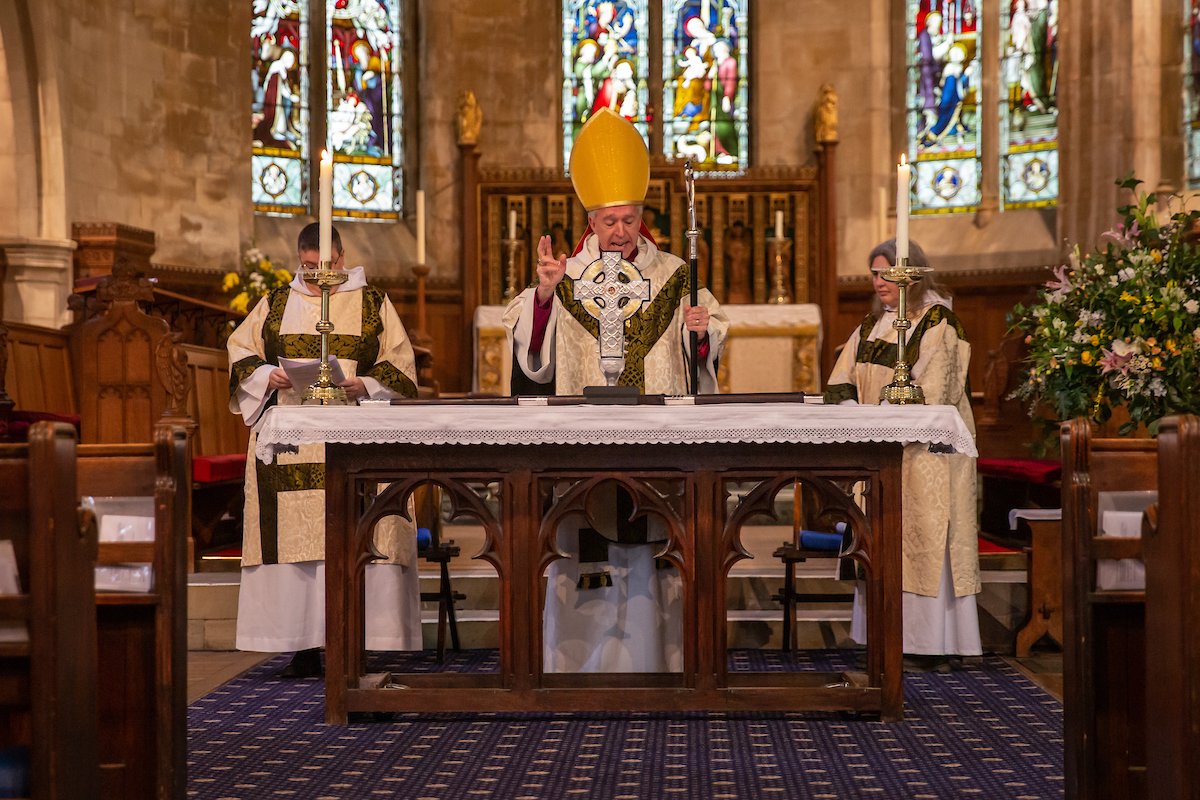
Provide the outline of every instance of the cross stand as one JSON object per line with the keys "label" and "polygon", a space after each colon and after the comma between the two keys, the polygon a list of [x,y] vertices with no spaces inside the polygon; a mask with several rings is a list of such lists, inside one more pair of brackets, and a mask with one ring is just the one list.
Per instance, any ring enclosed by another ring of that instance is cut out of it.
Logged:
{"label": "cross stand", "polygon": [[643,278],[635,266],[623,258],[619,251],[603,251],[600,257],[586,268],[574,284],[574,298],[581,302],[587,312],[599,321],[600,369],[606,380],[606,386],[589,386],[584,388],[584,396],[591,402],[602,404],[636,404],[640,392],[637,387],[616,385],[625,364],[624,322],[638,312],[643,303],[650,300],[650,283]]}

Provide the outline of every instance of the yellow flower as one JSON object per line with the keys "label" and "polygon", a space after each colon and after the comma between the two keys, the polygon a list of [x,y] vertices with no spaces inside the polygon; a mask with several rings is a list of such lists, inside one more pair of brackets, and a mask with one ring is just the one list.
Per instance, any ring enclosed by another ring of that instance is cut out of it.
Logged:
{"label": "yellow flower", "polygon": [[240,283],[240,276],[235,272],[228,272],[223,276],[222,289],[223,291],[227,292],[229,291]]}
{"label": "yellow flower", "polygon": [[1160,251],[1155,249],[1151,251],[1151,256],[1153,260],[1156,264],[1161,263],[1162,259],[1162,255]]}
{"label": "yellow flower", "polygon": [[288,270],[282,268],[275,270],[275,275],[282,283],[286,284],[291,282],[292,276]]}
{"label": "yellow flower", "polygon": [[1098,335],[1093,335],[1090,339],[1090,343],[1094,346],[1098,346],[1100,341]]}
{"label": "yellow flower", "polygon": [[1161,358],[1156,356],[1151,360],[1151,364],[1154,369],[1162,369],[1162,363]]}
{"label": "yellow flower", "polygon": [[244,290],[229,301],[229,307],[236,312],[244,313],[247,311],[249,302],[249,295]]}
{"label": "yellow flower", "polygon": [[1135,303],[1141,302],[1137,296],[1131,294],[1127,291],[1123,291],[1120,297],[1120,300]]}
{"label": "yellow flower", "polygon": [[1091,363],[1093,357],[1091,351],[1086,350],[1081,353],[1080,358],[1081,363],[1086,365]]}

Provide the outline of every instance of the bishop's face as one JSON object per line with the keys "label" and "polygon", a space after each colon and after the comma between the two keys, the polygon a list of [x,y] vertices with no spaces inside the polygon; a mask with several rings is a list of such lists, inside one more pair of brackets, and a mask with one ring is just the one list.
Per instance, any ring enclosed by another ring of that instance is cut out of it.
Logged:
{"label": "bishop's face", "polygon": [[899,298],[899,291],[895,283],[887,281],[880,275],[880,271],[888,269],[893,266],[884,256],[878,255],[871,264],[871,271],[873,287],[880,301],[886,308],[896,309]]}
{"label": "bishop's face", "polygon": [[632,261],[636,255],[642,212],[642,205],[627,205],[603,208],[591,214],[591,225],[598,238],[601,251],[620,251],[624,259]]}

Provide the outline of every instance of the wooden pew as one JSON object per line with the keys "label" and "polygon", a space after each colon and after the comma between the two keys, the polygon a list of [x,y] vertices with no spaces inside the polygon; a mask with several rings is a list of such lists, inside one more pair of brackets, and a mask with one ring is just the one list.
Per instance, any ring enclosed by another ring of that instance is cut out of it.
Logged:
{"label": "wooden pew", "polygon": [[1200,642],[1195,635],[1200,626],[1200,497],[1200,417],[1189,415],[1166,418],[1161,424],[1158,435],[1158,502],[1155,519],[1146,527],[1145,557],[1147,569],[1146,604],[1146,670],[1151,679],[1146,682],[1146,713],[1153,726],[1147,730],[1147,780],[1157,800],[1200,800],[1200,650]]}
{"label": "wooden pew", "polygon": [[240,418],[229,410],[229,377],[228,356],[226,350],[184,343],[181,348],[186,356],[192,390],[188,395],[187,414],[197,425],[193,441],[193,510],[192,529],[196,560],[214,546],[227,543],[240,544],[240,538],[235,542],[220,542],[221,523],[227,514],[239,522],[230,529],[240,537],[249,430]]}
{"label": "wooden pew", "polygon": [[0,733],[4,747],[22,744],[30,747],[30,784],[32,800],[79,800],[97,797],[97,662],[92,575],[96,554],[96,531],[94,520],[78,513],[75,473],[75,433],[69,425],[42,422],[32,427],[28,444],[0,444],[0,482],[7,490],[0,493],[0,537],[14,544],[22,593],[0,597],[0,619],[26,627],[29,641],[0,643]]}
{"label": "wooden pew", "polygon": [[1146,680],[1145,591],[1102,591],[1096,585],[1097,560],[1142,558],[1142,539],[1099,536],[1098,499],[1102,492],[1154,490],[1159,486],[1155,442],[1149,439],[1095,439],[1086,420],[1077,419],[1062,423],[1061,436],[1063,462],[1062,491],[1064,618],[1064,749],[1067,796],[1081,800],[1100,798],[1146,798]]}
{"label": "wooden pew", "polygon": [[157,426],[154,444],[80,445],[78,456],[78,491],[83,496],[154,496],[156,540],[152,543],[99,543],[99,564],[148,563],[153,565],[154,588],[148,593],[97,593],[95,602],[99,668],[103,690],[99,695],[100,731],[101,798],[116,800],[165,800],[186,797],[186,605],[187,543],[190,525],[190,461],[187,431],[180,426]]}

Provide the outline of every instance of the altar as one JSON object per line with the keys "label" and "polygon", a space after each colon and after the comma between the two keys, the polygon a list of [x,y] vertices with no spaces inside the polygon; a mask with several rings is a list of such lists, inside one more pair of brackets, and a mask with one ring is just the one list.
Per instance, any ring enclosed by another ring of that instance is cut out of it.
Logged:
{"label": "altar", "polygon": [[[939,444],[974,456],[973,438],[952,406],[822,406],[796,402],[604,407],[584,405],[525,405],[448,403],[339,407],[274,407],[259,426],[257,456],[269,462],[277,449],[309,442],[327,443],[326,527],[326,720],[343,725],[352,711],[742,711],[853,710],[896,721],[903,715],[900,550],[902,445],[911,442]],[[660,518],[669,534],[658,555],[680,573],[682,584],[684,670],[670,673],[549,674],[542,671],[543,578],[547,565],[561,555],[554,543],[558,522],[578,512],[593,486],[615,480],[631,493],[639,510]],[[820,493],[823,505],[847,519],[852,538],[843,553],[862,566],[869,614],[865,672],[755,671],[731,668],[726,645],[725,595],[728,570],[744,554],[738,535],[746,520],[769,509],[769,500],[800,481]],[[389,514],[404,513],[413,490],[431,482],[442,488],[455,515],[475,518],[486,532],[485,546],[475,557],[493,565],[499,578],[500,642],[497,668],[485,673],[367,673],[364,648],[363,567],[374,557],[370,534],[374,523]]]}

